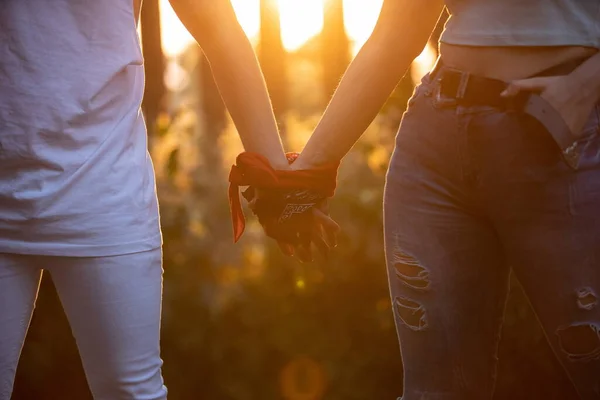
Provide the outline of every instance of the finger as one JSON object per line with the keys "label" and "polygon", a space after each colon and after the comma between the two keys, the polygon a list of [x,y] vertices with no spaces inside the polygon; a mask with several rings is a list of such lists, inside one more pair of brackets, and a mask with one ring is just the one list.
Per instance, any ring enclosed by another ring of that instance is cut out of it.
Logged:
{"label": "finger", "polygon": [[284,255],[289,256],[293,256],[294,254],[294,248],[291,244],[284,242],[278,240],[277,243],[280,249]]}
{"label": "finger", "polygon": [[307,247],[301,244],[294,247],[294,253],[298,258],[301,262],[311,262],[313,261],[312,257],[312,253],[310,247],[310,245]]}
{"label": "finger", "polygon": [[308,228],[309,229],[308,231],[307,227],[303,227],[303,229],[298,231],[298,243],[301,245],[306,247],[310,245],[311,241],[312,233],[313,228],[311,227]]}
{"label": "finger", "polygon": [[321,224],[326,231],[330,231],[338,234],[341,230],[340,226],[328,215],[322,211],[316,208],[312,208],[313,215],[317,223]]}
{"label": "finger", "polygon": [[255,196],[248,204],[250,210],[255,211],[256,209],[256,205],[257,199]]}
{"label": "finger", "polygon": [[320,210],[327,215],[329,215],[329,203],[326,198],[314,207]]}
{"label": "finger", "polygon": [[312,240],[320,254],[327,260],[329,257],[329,246],[323,238],[317,233],[315,233],[312,239]]}
{"label": "finger", "polygon": [[312,231],[300,231],[298,234],[299,242],[299,246],[297,247],[302,257],[302,261],[308,262],[312,262],[312,251],[311,247]]}
{"label": "finger", "polygon": [[319,224],[325,238],[327,245],[331,248],[337,247],[337,235],[341,230],[340,226],[332,219],[327,215],[323,213],[319,210],[315,210],[314,213],[315,218],[315,222]]}
{"label": "finger", "polygon": [[297,245],[299,240],[298,235],[298,231],[291,229],[285,229],[279,224],[272,221],[269,222],[261,223],[264,231],[267,236],[281,242],[287,243],[293,246]]}
{"label": "finger", "polygon": [[321,225],[319,228],[320,228],[320,237],[324,238],[324,239],[327,244],[329,248],[333,248],[337,247],[337,236],[338,232],[326,229]]}
{"label": "finger", "polygon": [[507,87],[501,94],[502,97],[512,97],[517,95],[520,91],[521,90],[519,86],[511,83]]}
{"label": "finger", "polygon": [[[336,247],[336,232],[338,231],[333,230],[333,225],[331,229],[326,229],[320,221],[315,218],[315,222],[312,227],[311,238],[311,242],[315,244],[315,246],[319,252],[327,259],[331,248]],[[339,225],[338,227],[336,223],[336,225],[339,230]]]}
{"label": "finger", "polygon": [[501,93],[501,96],[506,97],[516,96],[515,95],[522,91],[543,92],[547,87],[550,83],[554,81],[555,77],[535,77],[537,78],[532,78],[520,80],[517,80],[510,82],[506,89]]}

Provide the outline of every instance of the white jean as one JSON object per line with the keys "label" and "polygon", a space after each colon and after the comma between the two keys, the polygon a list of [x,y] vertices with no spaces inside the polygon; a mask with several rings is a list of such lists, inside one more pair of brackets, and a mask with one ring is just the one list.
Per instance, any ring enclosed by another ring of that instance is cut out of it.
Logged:
{"label": "white jean", "polygon": [[89,257],[85,258],[0,254],[0,400],[10,400],[18,361],[34,308],[43,269],[50,273],[67,316],[80,353],[90,389],[95,400],[164,400],[168,394],[161,373],[162,361],[160,357],[159,342],[162,289],[162,253],[160,249],[138,253],[106,257]]}

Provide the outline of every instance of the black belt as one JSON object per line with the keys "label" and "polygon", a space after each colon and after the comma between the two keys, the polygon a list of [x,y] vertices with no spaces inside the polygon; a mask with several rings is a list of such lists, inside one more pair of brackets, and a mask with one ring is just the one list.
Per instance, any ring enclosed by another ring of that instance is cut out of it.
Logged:
{"label": "black belt", "polygon": [[[557,143],[570,167],[577,168],[579,156],[576,146],[577,139],[572,133],[560,115],[540,96],[531,92],[521,92],[510,98],[502,97],[501,93],[507,88],[508,83],[500,80],[473,75],[466,72],[444,67],[439,59],[430,75],[437,82],[436,92],[438,104],[465,105],[480,105],[525,112],[541,122]],[[585,60],[575,60],[546,69],[534,76],[541,76],[566,75],[578,67]]]}
{"label": "black belt", "polygon": [[[526,92],[522,92],[515,96],[510,98],[502,97],[500,94],[507,88],[508,84],[504,81],[470,74],[470,73],[445,67],[439,59],[430,75],[439,82],[439,86],[438,90],[441,97],[449,100],[453,100],[457,103],[467,105],[485,105],[499,108],[520,109],[524,106],[528,98],[531,93]],[[557,65],[536,74],[532,77],[564,75],[568,74],[578,67],[584,60],[578,59]]]}

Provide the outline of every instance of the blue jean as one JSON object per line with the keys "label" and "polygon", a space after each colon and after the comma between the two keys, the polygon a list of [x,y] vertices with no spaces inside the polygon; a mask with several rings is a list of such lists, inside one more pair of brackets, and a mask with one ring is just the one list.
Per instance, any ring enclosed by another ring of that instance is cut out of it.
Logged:
{"label": "blue jean", "polygon": [[404,365],[404,400],[439,400],[492,399],[496,379],[497,351],[509,285],[509,270],[513,270],[531,302],[550,344],[582,399],[600,399],[600,217],[600,106],[593,111],[579,144],[583,154],[579,168],[573,169],[566,164],[558,147],[539,121],[523,113],[482,106],[457,106],[441,101],[435,94],[436,80],[427,75],[415,90],[401,124],[387,177],[384,203],[386,255],[392,301]]}
{"label": "blue jean", "polygon": [[159,336],[162,288],[162,253],[160,249],[119,256],[82,258],[0,254],[0,400],[9,400],[21,349],[32,314],[43,268],[50,273],[74,334],[91,391],[95,400],[165,400],[167,394],[161,372],[162,361],[159,350]]}

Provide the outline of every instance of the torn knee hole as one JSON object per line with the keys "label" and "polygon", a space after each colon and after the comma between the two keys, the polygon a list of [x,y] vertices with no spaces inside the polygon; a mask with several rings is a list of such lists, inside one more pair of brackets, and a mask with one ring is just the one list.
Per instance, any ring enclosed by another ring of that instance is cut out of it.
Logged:
{"label": "torn knee hole", "polygon": [[577,303],[579,308],[586,310],[590,310],[594,308],[597,304],[597,298],[594,292],[591,288],[586,287],[578,290],[577,293]]}
{"label": "torn knee hole", "polygon": [[426,289],[429,285],[429,272],[413,257],[397,250],[394,254],[394,258],[393,263],[396,275],[400,281],[411,288],[420,289]]}
{"label": "torn knee hole", "polygon": [[600,326],[593,324],[580,324],[578,325],[573,325],[563,328],[558,329],[557,333],[561,350],[573,361],[588,361],[600,359]]}
{"label": "torn knee hole", "polygon": [[417,302],[404,297],[395,297],[395,303],[397,312],[400,319],[406,326],[414,330],[424,330],[427,326],[426,312],[423,306]]}

